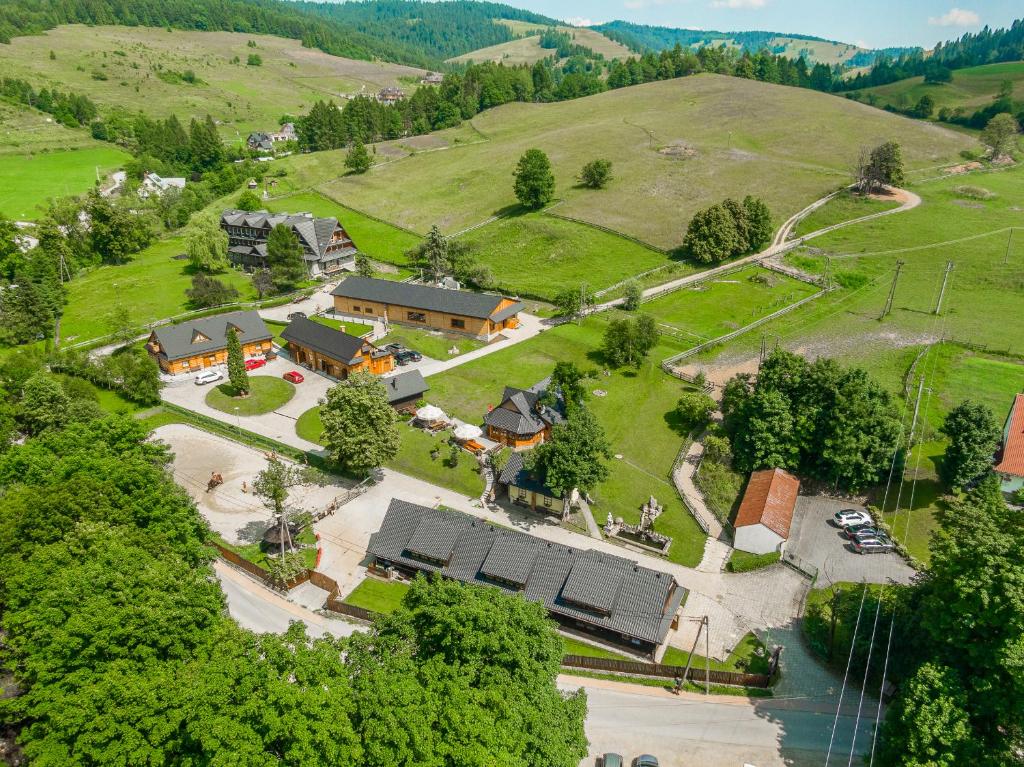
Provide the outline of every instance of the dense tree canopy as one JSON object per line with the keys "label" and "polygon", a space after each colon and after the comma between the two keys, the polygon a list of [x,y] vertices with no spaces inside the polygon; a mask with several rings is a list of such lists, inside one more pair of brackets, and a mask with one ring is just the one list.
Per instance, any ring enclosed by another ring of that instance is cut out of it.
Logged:
{"label": "dense tree canopy", "polygon": [[555,182],[550,162],[546,154],[541,150],[533,148],[526,151],[520,158],[514,173],[514,189],[516,197],[524,207],[535,210],[545,207],[554,198]]}
{"label": "dense tree canopy", "polygon": [[388,402],[384,385],[379,378],[369,373],[357,372],[328,391],[325,399],[321,401],[321,418],[324,428],[323,441],[331,455],[344,469],[356,474],[363,474],[386,463],[396,455],[399,445],[399,436],[397,428],[398,416]]}
{"label": "dense tree canopy", "polygon": [[792,469],[842,489],[859,490],[879,481],[894,460],[900,426],[899,417],[890,395],[862,369],[843,368],[833,360],[822,358],[810,363],[797,355],[777,349],[762,362],[755,385],[747,375],[730,379],[723,392],[722,408],[725,428],[732,441],[735,467],[742,471],[778,467]]}
{"label": "dense tree canopy", "polygon": [[586,494],[607,478],[609,472],[606,462],[612,455],[610,446],[600,423],[590,410],[581,404],[570,409],[566,423],[553,426],[551,439],[534,449],[528,456],[528,465],[560,498],[578,489]]}
{"label": "dense tree canopy", "polygon": [[951,439],[939,468],[939,474],[948,487],[960,489],[990,469],[993,463],[993,458],[1002,436],[1000,425],[988,407],[968,400],[961,403],[949,412],[939,431]]}

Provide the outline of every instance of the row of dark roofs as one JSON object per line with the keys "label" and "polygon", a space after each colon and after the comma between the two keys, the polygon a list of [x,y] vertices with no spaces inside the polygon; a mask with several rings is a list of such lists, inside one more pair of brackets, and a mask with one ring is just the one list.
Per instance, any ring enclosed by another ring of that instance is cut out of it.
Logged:
{"label": "row of dark roofs", "polygon": [[415,308],[500,322],[516,314],[524,308],[523,303],[515,302],[499,309],[506,298],[500,295],[465,291],[372,278],[349,276],[332,291],[332,295],[380,304]]}
{"label": "row of dark roofs", "polygon": [[646,568],[628,559],[594,550],[585,550],[545,541],[521,532],[502,528],[465,514],[422,506],[393,498],[379,530],[371,536],[368,552],[377,559],[412,570],[435,572],[465,583],[493,586],[543,604],[551,614],[655,645],[663,640],[686,591],[669,574]]}

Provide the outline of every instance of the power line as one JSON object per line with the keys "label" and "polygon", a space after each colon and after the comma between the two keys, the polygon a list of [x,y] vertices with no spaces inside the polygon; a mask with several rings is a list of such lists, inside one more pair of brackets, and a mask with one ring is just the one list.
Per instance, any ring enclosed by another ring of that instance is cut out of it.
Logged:
{"label": "power line", "polygon": [[851,648],[845,670],[835,717],[833,724],[826,758],[825,767],[827,767],[833,747],[844,695],[850,669],[852,662],[853,652],[867,590],[867,583],[863,584],[862,597],[858,611],[853,634],[851,640]]}
{"label": "power line", "polygon": [[861,717],[870,668],[871,659],[873,652],[877,626],[882,604],[884,589],[879,593],[875,616],[868,648],[868,652],[865,664],[864,676],[856,716],[854,723],[849,757],[848,762],[848,767],[852,767],[853,758],[855,753],[859,722]]}

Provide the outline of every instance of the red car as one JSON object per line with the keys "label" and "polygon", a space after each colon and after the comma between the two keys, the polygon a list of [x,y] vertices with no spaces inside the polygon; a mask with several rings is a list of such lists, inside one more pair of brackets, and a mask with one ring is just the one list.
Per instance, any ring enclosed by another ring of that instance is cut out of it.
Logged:
{"label": "red car", "polygon": [[301,384],[304,380],[304,376],[297,371],[292,371],[286,372],[283,376],[284,379],[294,384]]}
{"label": "red car", "polygon": [[251,371],[259,368],[266,365],[266,359],[260,358],[250,358],[244,362],[246,371]]}

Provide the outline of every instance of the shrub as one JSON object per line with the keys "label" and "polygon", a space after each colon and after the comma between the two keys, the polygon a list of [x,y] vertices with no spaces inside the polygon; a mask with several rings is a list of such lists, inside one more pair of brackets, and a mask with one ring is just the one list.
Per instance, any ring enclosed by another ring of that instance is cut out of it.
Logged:
{"label": "shrub", "polygon": [[968,185],[954,186],[953,192],[960,197],[978,200],[988,200],[992,199],[996,196],[993,192],[981,187]]}
{"label": "shrub", "polygon": [[758,555],[745,552],[738,550],[734,550],[731,555],[726,565],[726,569],[730,572],[737,573],[747,572],[763,568],[771,565],[779,561],[780,557],[780,552],[774,552]]}

